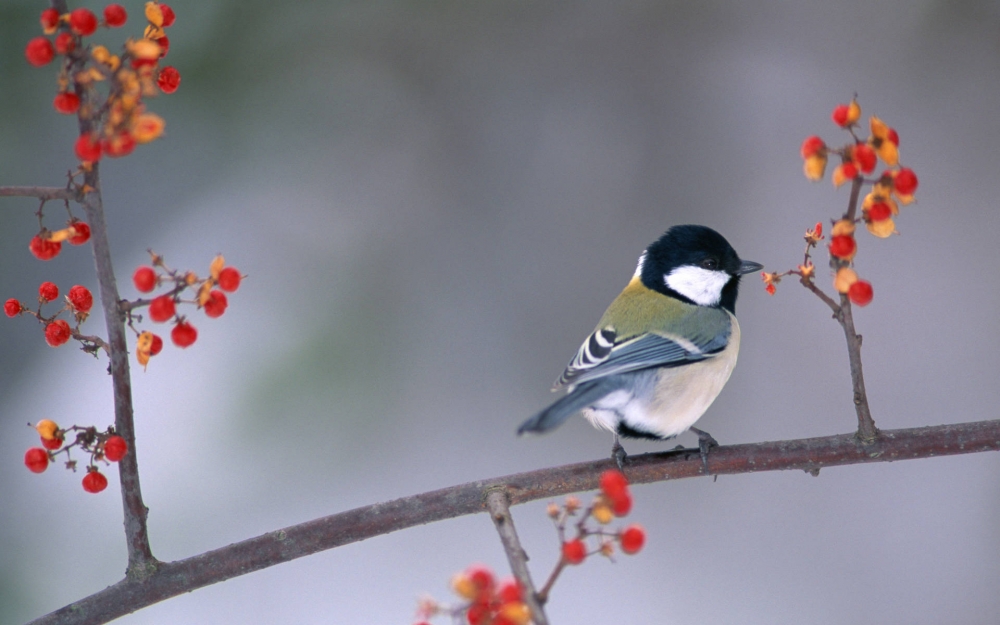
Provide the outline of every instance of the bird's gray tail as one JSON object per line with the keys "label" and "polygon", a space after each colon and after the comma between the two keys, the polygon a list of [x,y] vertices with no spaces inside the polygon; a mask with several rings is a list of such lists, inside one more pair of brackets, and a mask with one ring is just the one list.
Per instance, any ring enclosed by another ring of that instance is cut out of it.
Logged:
{"label": "bird's gray tail", "polygon": [[617,386],[612,379],[605,378],[579,384],[574,390],[545,409],[522,423],[517,431],[519,435],[528,432],[543,433],[560,426],[568,417],[593,404],[616,389]]}

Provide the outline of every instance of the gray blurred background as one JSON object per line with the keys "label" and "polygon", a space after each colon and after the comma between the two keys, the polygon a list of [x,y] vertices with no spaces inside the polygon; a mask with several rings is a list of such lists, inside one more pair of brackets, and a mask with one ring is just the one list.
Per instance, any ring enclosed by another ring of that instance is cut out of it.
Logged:
{"label": "gray blurred background", "polygon": [[[859,237],[858,272],[875,284],[875,302],[856,313],[877,425],[893,428],[997,418],[1000,191],[1000,5],[991,0],[848,2],[293,2],[176,0],[170,60],[182,73],[181,89],[150,104],[167,122],[167,137],[102,167],[105,199],[122,294],[136,297],[128,278],[151,246],[175,266],[204,272],[217,251],[249,276],[219,321],[194,314],[199,341],[184,352],[169,345],[134,382],[140,465],[154,555],[171,561],[314,517],[465,481],[606,456],[611,440],[578,418],[545,438],[516,439],[516,424],[552,400],[548,387],[628,277],[641,250],[672,223],[700,222],[722,231],[742,255],[780,271],[799,263],[804,228],[843,212],[848,191],[804,180],[797,148],[809,133],[842,141],[828,114],[857,91],[865,116],[876,113],[900,131],[902,160],[920,175],[919,203],[904,209],[895,238]],[[649,529],[648,547],[639,555],[568,570],[548,607],[553,623],[987,623],[1000,611],[1000,457],[980,455],[824,470],[817,479],[796,471],[637,486],[633,519]],[[0,623],[20,623],[117,582],[126,566],[117,480],[100,496],[83,493],[77,475],[58,468],[32,475],[22,465],[23,451],[38,442],[27,421],[106,425],[112,422],[110,383],[101,364],[69,347],[49,349],[31,320],[2,318],[0,339]],[[480,515],[404,531],[278,566],[170,600],[120,620],[124,623],[411,623],[419,594],[450,600],[448,578],[474,561],[507,570],[490,520]],[[699,425],[725,444],[845,433],[855,428],[844,339],[823,304],[791,281],[769,298],[756,276],[747,276],[739,306],[744,351],[730,383]],[[60,184],[73,159],[74,121],[52,111],[55,68],[31,69],[22,56],[44,2],[5,0],[0,6],[0,184]],[[71,248],[49,263],[34,261],[26,247],[37,226],[31,199],[0,199],[0,298],[32,299],[41,280],[95,286],[89,248]],[[540,502],[514,510],[536,576],[544,579],[558,555],[555,535]],[[128,1],[130,35],[140,29],[142,3]],[[632,454],[673,446],[632,442]],[[104,334],[96,317],[84,327]],[[119,30],[97,40],[121,41]]]}

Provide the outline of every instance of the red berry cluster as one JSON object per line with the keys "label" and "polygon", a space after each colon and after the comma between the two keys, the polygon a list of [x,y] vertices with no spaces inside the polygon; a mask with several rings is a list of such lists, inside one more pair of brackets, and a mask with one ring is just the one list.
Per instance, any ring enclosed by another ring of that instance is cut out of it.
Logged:
{"label": "red berry cluster", "polygon": [[[27,450],[24,456],[24,464],[33,473],[43,473],[59,453],[66,453],[66,468],[76,471],[76,461],[71,459],[71,449],[76,446],[90,455],[86,473],[82,481],[83,488],[86,492],[95,493],[101,492],[107,487],[108,481],[98,468],[96,462],[118,462],[127,454],[128,446],[124,438],[115,434],[113,427],[109,427],[106,431],[100,432],[94,427],[73,426],[63,429],[50,419],[43,419],[33,426],[39,434],[42,447],[34,447]],[[67,433],[75,433],[74,440],[67,444]]]}
{"label": "red berry cluster", "polygon": [[[58,255],[62,249],[62,242],[66,241],[77,246],[85,244],[90,240],[91,232],[88,224],[71,217],[65,228],[55,231],[50,231],[44,228],[32,238],[29,244],[29,250],[37,259],[45,261],[50,260]],[[42,212],[40,208],[39,215]]]}
{"label": "red berry cluster", "polygon": [[[163,342],[160,337],[150,331],[139,331],[134,325],[136,320],[131,311],[147,305],[149,319],[156,323],[174,322],[170,340],[179,347],[187,348],[197,340],[197,329],[176,312],[178,304],[192,303],[203,310],[209,318],[219,318],[228,306],[227,292],[232,293],[238,289],[243,276],[236,268],[225,265],[224,257],[220,255],[211,261],[208,278],[201,278],[191,271],[183,272],[167,268],[161,256],[151,252],[151,266],[141,266],[136,269],[132,278],[136,289],[142,293],[151,293],[162,285],[167,285],[167,291],[151,299],[141,299],[125,303],[129,314],[128,322],[137,335],[136,357],[145,368],[151,356],[155,356],[162,348]],[[194,300],[185,300],[180,297],[188,288],[196,290]]]}
{"label": "red berry cluster", "polygon": [[[645,533],[641,526],[631,525],[619,531],[608,532],[603,529],[589,527],[588,522],[591,518],[601,526],[609,524],[615,517],[625,517],[632,509],[632,499],[625,476],[618,470],[608,470],[603,473],[600,479],[601,492],[583,513],[575,525],[576,535],[568,540],[566,536],[566,528],[568,519],[575,516],[581,508],[580,500],[570,496],[562,507],[553,503],[549,505],[548,514],[555,521],[561,542],[561,565],[569,564],[574,565],[582,563],[589,555],[600,554],[607,557],[613,556],[616,541],[622,552],[629,555],[637,553],[644,545]],[[587,539],[593,536],[599,539],[595,548],[588,550]]]}
{"label": "red berry cluster", "polygon": [[[173,67],[159,67],[160,60],[168,54],[169,40],[164,30],[175,22],[175,14],[169,5],[151,1],[146,3],[145,16],[148,23],[140,40],[128,39],[120,55],[112,54],[104,45],[86,45],[84,39],[94,34],[99,26],[114,28],[125,26],[128,15],[119,3],[105,6],[101,22],[90,9],[79,8],[63,15],[51,7],[43,11],[40,18],[43,35],[30,40],[25,49],[26,60],[34,66],[47,65],[58,55],[66,56],[57,80],[58,91],[52,103],[56,111],[63,114],[77,114],[96,130],[80,135],[75,144],[75,154],[86,170],[103,156],[120,157],[130,154],[138,144],[149,143],[163,134],[164,119],[145,110],[143,98],[176,91],[180,83],[180,73]],[[105,96],[98,92],[96,85],[106,81],[109,86]]]}
{"label": "red berry cluster", "polygon": [[419,625],[428,625],[427,619],[440,615],[448,615],[456,622],[465,622],[471,625],[527,625],[531,620],[530,610],[524,601],[524,592],[522,587],[513,577],[498,583],[491,569],[481,565],[475,565],[454,576],[451,582],[452,590],[464,601],[457,605],[447,605],[438,603],[431,599],[422,600],[418,608]]}
{"label": "red berry cluster", "polygon": [[[46,281],[39,286],[38,303],[37,309],[33,310],[15,298],[7,299],[4,304],[4,312],[9,318],[25,314],[35,317],[44,327],[45,340],[51,347],[59,347],[73,338],[81,342],[83,351],[94,354],[105,345],[100,339],[80,334],[80,325],[87,319],[94,303],[93,296],[89,289],[81,285],[73,285],[65,296],[62,308],[47,316],[42,313],[43,306],[59,299],[59,289],[56,284]],[[71,314],[74,325],[60,318],[64,313]]]}
{"label": "red berry cluster", "polygon": [[[911,204],[919,181],[911,169],[899,166],[899,134],[875,115],[869,119],[870,135],[863,141],[856,133],[862,110],[855,99],[848,104],[838,105],[831,115],[833,122],[851,134],[851,141],[839,148],[829,147],[818,135],[805,138],[800,150],[806,177],[814,182],[823,178],[829,155],[840,156],[840,162],[833,171],[832,180],[836,187],[850,180],[858,188],[865,183],[872,187],[861,203],[861,215],[857,216],[854,201],[842,218],[833,222],[829,244],[830,264],[834,272],[834,288],[856,305],[865,306],[873,300],[872,283],[860,279],[853,267],[857,248],[855,236],[856,224],[863,222],[870,233],[882,239],[896,233],[893,217],[899,214],[899,205]],[[767,292],[774,295],[777,283],[786,275],[796,274],[804,281],[811,283],[814,272],[811,256],[813,250],[823,238],[821,222],[805,233],[806,249],[803,263],[794,270],[778,273],[762,272]],[[874,172],[880,158],[889,168],[876,178],[864,178]]]}

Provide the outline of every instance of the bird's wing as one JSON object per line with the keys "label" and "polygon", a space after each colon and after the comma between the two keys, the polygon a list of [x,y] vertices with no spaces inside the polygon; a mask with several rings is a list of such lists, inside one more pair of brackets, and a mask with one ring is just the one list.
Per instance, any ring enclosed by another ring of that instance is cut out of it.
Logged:
{"label": "bird's wing", "polygon": [[556,383],[554,389],[570,386],[616,374],[653,367],[678,366],[700,361],[711,357],[725,348],[728,342],[731,328],[727,315],[724,326],[717,323],[714,329],[690,340],[679,335],[659,330],[638,335],[621,337],[617,335],[613,327],[599,328],[588,337]]}

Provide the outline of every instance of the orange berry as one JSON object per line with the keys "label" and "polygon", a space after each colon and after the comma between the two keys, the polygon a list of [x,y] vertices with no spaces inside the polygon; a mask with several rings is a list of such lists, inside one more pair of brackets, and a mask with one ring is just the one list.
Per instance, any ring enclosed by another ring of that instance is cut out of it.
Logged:
{"label": "orange berry", "polygon": [[74,285],[70,290],[68,296],[70,303],[76,312],[81,313],[89,313],[93,305],[93,297],[91,292],[85,287],[81,285]]}
{"label": "orange berry", "polygon": [[174,326],[171,332],[171,338],[174,344],[182,348],[188,347],[196,341],[197,337],[197,331],[193,326],[186,322],[180,322]]}
{"label": "orange berry", "polygon": [[117,462],[122,459],[127,452],[127,443],[121,436],[113,435],[107,439],[104,444],[104,454],[106,459],[112,462]]}
{"label": "orange berry", "polygon": [[163,295],[153,299],[150,304],[149,311],[150,319],[155,322],[160,323],[167,321],[175,315],[176,309],[174,299],[168,295]]}
{"label": "orange berry", "polygon": [[22,305],[16,298],[11,298],[6,300],[4,304],[4,311],[7,316],[12,318],[18,315],[22,312]]}
{"label": "orange berry", "polygon": [[620,536],[621,549],[623,553],[631,555],[636,553],[641,550],[644,545],[645,539],[645,532],[641,526],[637,525],[632,525],[624,529]]}
{"label": "orange berry", "polygon": [[57,300],[59,293],[58,287],[54,283],[46,281],[39,286],[39,298],[44,302]]}
{"label": "orange berry", "polygon": [[48,452],[43,448],[29,448],[24,455],[24,463],[29,470],[36,473],[40,473],[46,470],[49,462],[49,457]]}
{"label": "orange berry", "polygon": [[71,337],[71,330],[67,322],[61,319],[58,319],[46,325],[44,333],[47,344],[53,347],[57,347],[66,343]]}
{"label": "orange berry", "polygon": [[43,419],[34,425],[36,430],[43,439],[50,439],[55,438],[58,434],[58,425],[50,419]]}
{"label": "orange berry", "polygon": [[70,27],[73,32],[82,36],[89,36],[95,32],[98,24],[97,18],[89,9],[83,8],[74,9],[70,14]]}
{"label": "orange berry", "polygon": [[28,62],[32,65],[38,67],[45,65],[52,61],[55,55],[55,51],[51,41],[47,38],[43,36],[38,36],[29,41],[25,49],[25,56]]}
{"label": "orange berry", "polygon": [[91,493],[98,493],[104,490],[108,484],[108,479],[95,468],[88,468],[88,471],[82,480],[82,484],[85,491]]}
{"label": "orange berry", "polygon": [[863,280],[859,280],[850,286],[848,292],[848,296],[851,301],[859,306],[865,306],[871,302],[873,298],[873,290],[872,285],[868,282]]}
{"label": "orange berry", "polygon": [[586,551],[586,547],[582,540],[576,539],[562,543],[562,558],[569,564],[577,565],[583,562],[587,555]]}

